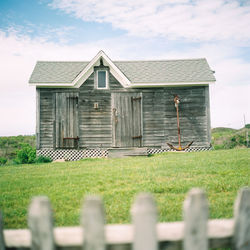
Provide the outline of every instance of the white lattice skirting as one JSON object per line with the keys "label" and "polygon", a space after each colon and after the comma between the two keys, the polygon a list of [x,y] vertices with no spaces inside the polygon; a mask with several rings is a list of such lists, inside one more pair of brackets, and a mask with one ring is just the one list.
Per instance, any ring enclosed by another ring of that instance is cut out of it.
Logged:
{"label": "white lattice skirting", "polygon": [[42,150],[37,150],[37,156],[41,156],[40,155],[47,157],[50,157],[52,160],[63,159],[70,161],[74,161],[79,160],[83,158],[103,158],[108,156],[108,150],[100,149],[92,149],[82,150],[64,149],[60,149],[56,150],[50,149],[40,149]]}
{"label": "white lattice skirting", "polygon": [[[176,152],[176,151],[170,148],[148,148],[147,151],[148,154],[154,154],[166,152]],[[191,147],[183,151],[186,152],[193,152],[208,151],[212,149],[212,147]]]}
{"label": "white lattice skirting", "polygon": [[[70,161],[74,161],[79,160],[85,158],[103,158],[108,157],[108,149],[87,149],[83,150],[65,149],[59,149],[55,150],[51,149],[40,149],[42,150],[37,150],[37,156],[41,155],[46,157],[50,157],[52,160],[63,159]],[[154,154],[166,152],[171,152],[175,151],[169,148],[148,148],[147,151],[148,154]],[[189,147],[191,148],[185,150],[185,152],[195,152],[211,150],[213,148],[209,147]]]}

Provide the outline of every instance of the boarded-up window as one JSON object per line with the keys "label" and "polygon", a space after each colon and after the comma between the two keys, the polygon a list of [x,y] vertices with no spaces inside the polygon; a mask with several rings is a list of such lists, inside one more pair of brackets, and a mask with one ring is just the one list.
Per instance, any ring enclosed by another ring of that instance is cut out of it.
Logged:
{"label": "boarded-up window", "polygon": [[79,135],[78,122],[78,93],[56,93],[56,128],[55,126],[56,131],[55,132],[56,138],[55,143],[56,141],[56,148],[77,148],[78,146]]}

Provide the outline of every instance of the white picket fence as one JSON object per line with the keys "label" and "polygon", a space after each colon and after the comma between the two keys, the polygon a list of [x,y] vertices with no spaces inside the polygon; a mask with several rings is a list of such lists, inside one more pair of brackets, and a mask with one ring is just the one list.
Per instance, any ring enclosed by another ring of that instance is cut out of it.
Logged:
{"label": "white picket fence", "polygon": [[154,200],[150,194],[139,194],[134,203],[131,210],[132,224],[114,225],[105,225],[105,214],[103,205],[101,199],[94,197],[88,197],[83,204],[80,227],[65,227],[53,228],[53,216],[51,206],[47,197],[34,197],[31,203],[28,214],[28,223],[29,229],[11,230],[3,230],[3,219],[0,212],[0,250],[14,249],[53,250],[58,249],[69,250],[76,250],[80,249],[89,250],[127,250],[131,249],[136,250],[172,250],[176,249],[195,250],[205,250],[211,248],[227,247],[233,249],[250,250],[250,188],[247,187],[240,190],[235,203],[233,219],[226,219],[208,220],[209,212],[208,203],[205,193],[199,189],[192,189],[188,194],[183,207],[183,217],[184,221],[180,222],[164,223],[157,223],[157,209]]}

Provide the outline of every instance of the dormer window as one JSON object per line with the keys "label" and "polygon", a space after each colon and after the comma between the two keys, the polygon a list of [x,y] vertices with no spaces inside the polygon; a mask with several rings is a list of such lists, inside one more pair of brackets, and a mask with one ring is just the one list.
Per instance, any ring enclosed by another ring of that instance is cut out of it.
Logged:
{"label": "dormer window", "polygon": [[108,89],[108,74],[107,70],[97,70],[97,89]]}

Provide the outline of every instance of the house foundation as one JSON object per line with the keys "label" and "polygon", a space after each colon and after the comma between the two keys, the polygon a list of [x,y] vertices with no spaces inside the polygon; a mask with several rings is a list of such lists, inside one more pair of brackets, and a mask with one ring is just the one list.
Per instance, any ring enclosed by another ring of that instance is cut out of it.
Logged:
{"label": "house foundation", "polygon": [[[113,154],[113,149],[78,149],[80,150],[72,149],[39,149],[41,150],[37,150],[37,156],[40,156],[49,157],[53,160],[64,159],[68,161],[75,161],[86,158],[101,158],[114,157],[110,155]],[[165,152],[177,152],[169,148],[146,148],[143,153],[144,154],[137,153],[142,150],[139,149],[141,148],[134,148],[134,152],[125,150],[126,153],[122,156],[122,152],[119,153],[119,157],[130,156],[144,156],[153,154],[157,154]],[[191,147],[181,152],[194,152],[207,151],[212,150],[212,147]],[[117,152],[120,149],[116,149]]]}

